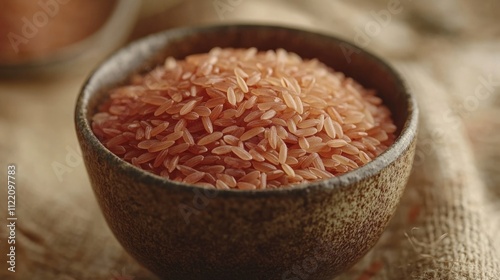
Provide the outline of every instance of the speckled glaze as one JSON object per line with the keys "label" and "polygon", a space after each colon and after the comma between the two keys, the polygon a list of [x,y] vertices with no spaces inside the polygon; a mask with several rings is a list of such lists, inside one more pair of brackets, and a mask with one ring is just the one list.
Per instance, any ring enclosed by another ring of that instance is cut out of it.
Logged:
{"label": "speckled glaze", "polygon": [[[334,37],[281,27],[248,25],[232,25],[177,29],[153,35],[136,42],[121,50],[101,65],[85,84],[77,101],[75,117],[77,135],[94,192],[104,215],[113,233],[127,251],[142,264],[164,279],[232,279],[331,279],[354,264],[375,244],[394,213],[404,189],[412,165],[416,139],[417,111],[414,100],[397,74],[381,60],[350,44]],[[99,103],[106,98],[106,90],[122,83],[131,73],[148,70],[169,55],[181,58],[188,54],[209,51],[213,46],[228,47],[256,47],[263,50],[281,47],[307,58],[316,58],[355,79],[368,88],[376,89],[390,109],[399,128],[397,140],[387,151],[370,163],[356,170],[329,180],[285,189],[253,191],[209,190],[166,180],[136,168],[109,152],[92,133],[89,122]]]}

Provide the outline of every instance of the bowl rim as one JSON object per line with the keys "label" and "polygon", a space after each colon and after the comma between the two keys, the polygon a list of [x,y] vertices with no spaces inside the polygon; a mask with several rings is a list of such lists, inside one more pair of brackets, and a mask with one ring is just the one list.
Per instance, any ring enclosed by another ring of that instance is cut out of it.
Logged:
{"label": "bowl rim", "polygon": [[[92,33],[80,40],[76,41],[64,46],[45,57],[34,58],[22,61],[18,63],[0,63],[0,74],[12,75],[18,73],[29,74],[50,73],[47,68],[57,73],[62,68],[68,67],[76,61],[86,59],[93,50],[87,51],[97,42],[103,41],[107,33],[115,27],[125,28],[131,30],[132,23],[127,26],[123,24],[123,21],[133,22],[137,16],[139,5],[138,1],[130,0],[116,0],[116,1],[106,20]],[[107,54],[115,51],[126,39],[129,32],[125,31],[125,35],[118,35],[119,38],[118,43],[111,40],[111,45],[104,48]],[[106,58],[104,53],[101,58]]]}
{"label": "bowl rim", "polygon": [[[202,190],[214,192],[217,196],[230,197],[248,196],[253,197],[261,197],[286,195],[292,193],[302,193],[320,189],[333,191],[353,185],[365,178],[371,177],[379,173],[400,156],[402,152],[407,150],[416,136],[419,111],[414,94],[410,91],[406,83],[396,71],[386,62],[377,56],[348,41],[335,36],[305,29],[298,27],[287,27],[278,25],[258,24],[216,24],[212,25],[191,26],[175,28],[155,33],[131,42],[109,56],[94,69],[84,83],[77,98],[74,118],[76,132],[83,137],[78,141],[86,141],[92,149],[98,150],[104,154],[105,159],[116,165],[124,172],[139,179],[145,184],[149,186],[163,187],[178,191],[198,192]],[[93,86],[96,77],[132,51],[138,49],[146,47],[152,42],[161,38],[169,38],[164,41],[166,43],[173,39],[199,33],[211,32],[215,29],[220,30],[235,29],[261,28],[302,33],[316,36],[342,44],[362,53],[366,57],[373,60],[396,80],[396,85],[403,94],[408,105],[408,116],[395,142],[385,151],[369,163],[341,175],[328,179],[299,184],[292,187],[273,189],[240,190],[210,189],[167,179],[134,166],[111,152],[102,144],[92,131],[90,123],[87,117],[89,99],[100,89]]]}

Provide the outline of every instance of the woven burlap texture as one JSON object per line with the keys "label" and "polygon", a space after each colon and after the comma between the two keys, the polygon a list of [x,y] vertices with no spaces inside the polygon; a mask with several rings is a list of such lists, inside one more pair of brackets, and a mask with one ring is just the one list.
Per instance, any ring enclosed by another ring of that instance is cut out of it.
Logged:
{"label": "woven burlap texture", "polygon": [[[400,71],[417,97],[420,108],[419,140],[413,172],[397,212],[376,246],[358,263],[337,278],[342,280],[409,279],[500,279],[500,147],[500,50],[498,13],[500,6],[496,1],[470,2],[463,0],[428,1],[380,0],[331,1],[325,0],[303,1],[234,1],[219,0],[215,1],[183,1],[177,6],[139,21],[133,37],[137,37],[168,27],[199,23],[217,23],[237,21],[255,21],[288,24],[339,36],[359,44],[387,60]],[[0,162],[3,169],[9,163],[16,163],[18,168],[18,183],[17,272],[13,274],[4,269],[0,270],[0,279],[53,279],[57,280],[88,279],[157,279],[128,256],[114,238],[103,220],[90,188],[86,172],[79,156],[73,122],[73,108],[77,92],[88,73],[62,79],[22,80],[0,80]],[[227,4],[226,10],[218,10],[214,2]],[[2,240],[1,250],[5,267],[5,245]],[[393,2],[399,3],[397,12],[388,5]],[[3,225],[0,230],[3,241],[7,233]],[[1,210],[0,220],[5,220],[6,211]],[[67,167],[57,172],[55,167]]]}

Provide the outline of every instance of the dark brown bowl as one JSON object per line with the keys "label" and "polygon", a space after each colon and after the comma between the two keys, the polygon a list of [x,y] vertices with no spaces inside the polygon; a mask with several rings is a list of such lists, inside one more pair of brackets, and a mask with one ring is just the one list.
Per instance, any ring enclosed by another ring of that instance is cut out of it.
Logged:
{"label": "dark brown bowl", "polygon": [[[111,229],[124,248],[138,261],[155,273],[166,279],[329,279],[350,267],[376,243],[394,212],[405,187],[412,164],[416,140],[417,110],[414,98],[406,89],[400,77],[383,61],[351,44],[330,36],[282,27],[250,25],[228,25],[205,27],[174,29],[150,36],[129,45],[112,56],[95,71],[84,86],[78,98],[75,115],[76,130],[92,186],[103,213]],[[163,61],[169,55],[180,58],[193,53],[206,52],[215,46],[244,48],[253,47],[263,50],[281,48],[294,52],[305,58],[316,58],[360,82],[366,87],[376,89],[392,112],[399,130],[396,142],[384,153],[368,164],[344,175],[327,180],[283,189],[244,191],[228,190],[210,190],[167,180],[134,167],[113,154],[100,143],[91,130],[90,121],[98,106],[106,97],[107,90],[125,81],[132,73],[145,70]]]}

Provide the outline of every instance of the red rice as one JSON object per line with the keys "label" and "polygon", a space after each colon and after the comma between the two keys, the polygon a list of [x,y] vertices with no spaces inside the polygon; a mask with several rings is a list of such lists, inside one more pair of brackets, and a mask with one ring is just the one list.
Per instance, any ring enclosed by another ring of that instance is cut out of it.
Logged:
{"label": "red rice", "polygon": [[337,176],[370,162],[394,142],[396,129],[388,110],[373,90],[364,89],[361,85],[315,60],[303,60],[295,54],[283,50],[259,52],[255,49],[215,49],[206,54],[189,55],[185,60],[166,59],[165,63],[148,73],[134,76],[129,84],[110,91],[110,97],[93,117],[92,130],[108,149],[136,166],[169,179],[209,188],[250,190],[283,187]]}

